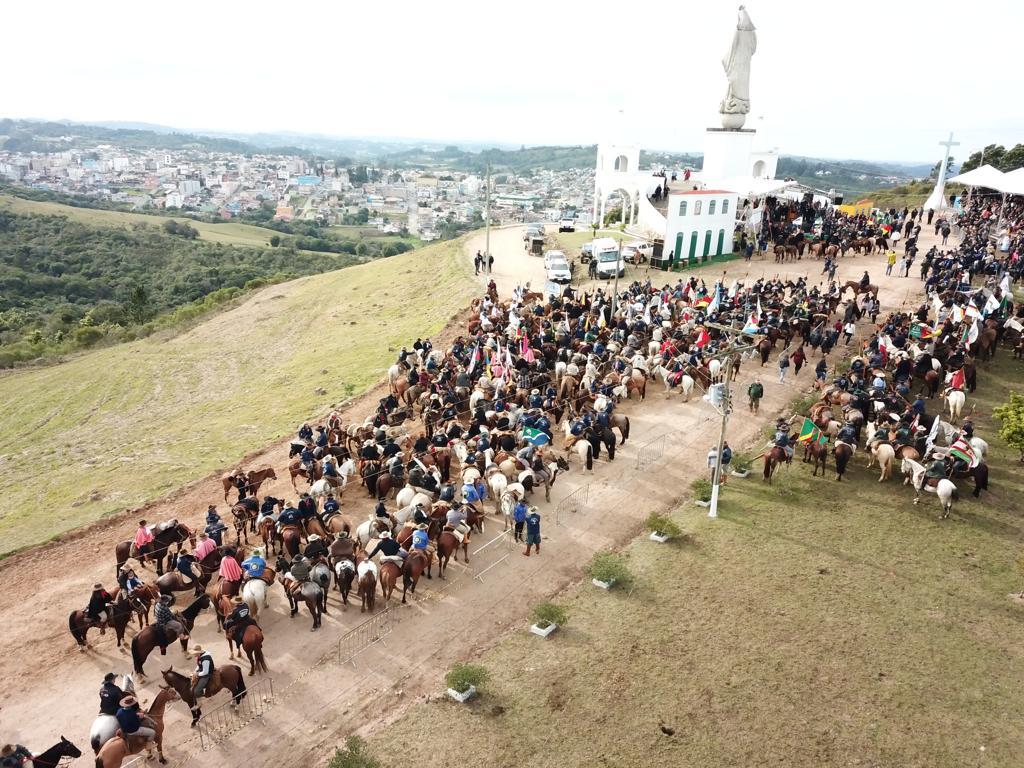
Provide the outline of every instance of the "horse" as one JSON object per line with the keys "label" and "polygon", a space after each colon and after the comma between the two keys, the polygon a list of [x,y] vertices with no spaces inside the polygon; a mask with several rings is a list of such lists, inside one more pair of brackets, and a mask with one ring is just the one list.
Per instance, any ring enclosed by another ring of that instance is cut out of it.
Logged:
{"label": "horse", "polygon": [[763,478],[766,482],[771,483],[772,476],[778,467],[783,463],[790,464],[791,458],[788,453],[780,446],[772,446],[772,448],[763,454],[764,460]]}
{"label": "horse", "polygon": [[[244,676],[240,667],[234,664],[226,664],[218,667],[203,692],[202,698],[212,698],[222,690],[229,690],[231,694],[231,701],[236,706],[246,697],[247,693]],[[166,684],[175,690],[183,702],[188,706],[192,713],[192,728],[197,725],[203,713],[194,695],[190,678],[174,671],[172,666],[161,672]]]}
{"label": "horse", "polygon": [[[146,742],[121,735],[108,740],[96,751],[95,768],[118,768],[128,756],[140,753],[146,746]],[[146,713],[146,717],[152,722],[159,761],[162,765],[167,762],[162,751],[164,726],[164,717],[167,703],[176,700],[180,694],[175,690],[167,686],[160,686],[160,689]]]}
{"label": "horse", "polygon": [[363,559],[357,565],[357,594],[361,600],[361,614],[368,609],[372,613],[375,607],[376,584],[377,578],[377,567],[375,563],[368,559]]}
{"label": "horse", "polygon": [[[190,545],[194,550],[196,542],[194,531],[184,524],[173,519],[155,527],[154,538],[150,545],[151,549],[146,557],[155,561],[158,576],[163,574],[163,562],[171,546],[176,545],[179,554],[185,541],[189,541]],[[116,561],[115,576],[119,575],[121,569],[130,557],[138,560],[144,568],[146,563],[139,556],[133,540],[119,542],[115,547],[115,557]]]}
{"label": "horse", "polygon": [[313,464],[313,479],[309,480],[309,471],[302,468],[302,462],[300,458],[296,458],[289,462],[288,469],[291,483],[295,492],[299,493],[296,483],[296,478],[299,477],[305,478],[311,487],[315,481],[322,478],[322,464],[314,459]]}
{"label": "horse", "polygon": [[949,411],[951,420],[955,422],[960,420],[961,415],[967,397],[963,391],[956,389],[947,389],[943,395],[947,407]]}
{"label": "horse", "polygon": [[[90,745],[96,755],[102,746],[116,735],[119,725],[115,715],[100,713],[94,720],[90,729]],[[122,688],[123,694],[135,694],[134,682],[130,674],[125,674]]]}
{"label": "horse", "polygon": [[389,602],[391,597],[397,585],[398,579],[404,568],[404,561],[401,566],[397,562],[391,561],[386,561],[381,563],[379,568],[380,584],[382,596],[385,602]]}
{"label": "horse", "polygon": [[958,489],[952,481],[946,478],[938,478],[934,486],[929,485],[925,478],[925,469],[923,465],[908,458],[904,458],[901,465],[902,472],[905,476],[904,484],[912,483],[915,490],[914,505],[919,503],[922,489],[936,494],[942,507],[941,519],[947,518],[952,511],[953,503],[959,500]]}
{"label": "horse", "polygon": [[290,618],[294,618],[298,612],[298,604],[300,600],[305,604],[313,620],[311,631],[315,631],[321,627],[322,614],[326,612],[325,608],[326,604],[324,589],[317,583],[309,580],[302,582],[297,595],[292,592],[292,586],[295,582],[288,572],[289,564],[282,556],[277,560],[277,569],[282,575],[281,584],[290,608]]}
{"label": "horse", "polygon": [[231,507],[231,513],[234,519],[234,527],[236,534],[236,540],[244,540],[248,545],[248,538],[247,534],[249,530],[255,533],[256,529],[256,523],[259,513],[259,504],[254,496],[243,499]]}
{"label": "horse", "polygon": [[407,592],[411,591],[415,595],[417,583],[422,574],[426,570],[428,579],[431,578],[430,571],[432,556],[419,549],[412,551],[405,560],[402,572],[403,582],[402,604],[406,603]]}
{"label": "horse", "polygon": [[[449,561],[452,556],[458,561],[457,553],[460,546],[458,539],[453,531],[444,528],[438,536],[437,541],[437,552],[439,577],[443,578]],[[465,505],[468,509],[465,522],[469,528],[478,527],[482,533],[483,528],[482,523],[484,515],[471,505]],[[463,549],[465,562],[469,563],[468,547],[469,539],[467,534],[461,543],[461,548]]]}
{"label": "horse", "polygon": [[334,563],[335,584],[341,595],[342,599],[344,605],[348,605],[348,596],[356,574],[355,561],[345,556]]}
{"label": "horse", "polygon": [[282,547],[289,556],[294,557],[299,551],[302,538],[302,528],[298,525],[287,525],[278,533],[282,542]]}
{"label": "horse", "polygon": [[837,481],[841,481],[843,475],[853,454],[853,449],[845,443],[839,442],[834,447],[832,452],[835,461],[837,476]]}
{"label": "horse", "polygon": [[187,582],[183,574],[177,571],[170,571],[158,577],[155,583],[161,594],[170,594],[181,591],[194,590],[197,595],[208,585],[214,573],[218,571],[223,555],[219,548],[212,551],[194,566],[198,568],[199,574],[193,582]]}
{"label": "horse", "polygon": [[868,469],[872,466],[873,460],[877,460],[880,470],[879,482],[883,482],[892,476],[893,467],[895,459],[895,450],[888,442],[878,442],[870,446],[869,453]]}
{"label": "horse", "polygon": [[[131,640],[131,651],[134,671],[142,681],[145,676],[143,666],[148,656],[155,648],[160,647],[161,655],[166,655],[166,648],[176,640],[180,640],[183,654],[187,649],[187,637],[178,638],[173,630],[165,628],[163,642],[160,642],[160,631],[156,625],[151,625],[144,628]],[[200,611],[210,607],[211,601],[209,596],[203,593],[181,612],[181,619],[187,633],[191,632],[196,618]]]}
{"label": "horse", "polygon": [[[108,622],[114,629],[118,648],[123,648],[124,638],[127,626],[135,609],[130,599],[125,598],[119,594],[108,610],[109,615]],[[70,613],[68,620],[68,627],[81,652],[91,647],[87,641],[88,629],[99,626],[87,617],[86,610],[75,610]]]}
{"label": "horse", "polygon": [[[262,649],[264,637],[261,628],[254,624],[250,624],[244,630],[241,644],[238,648],[238,656],[241,657],[243,650],[250,665],[249,676],[254,676],[257,670],[263,672],[269,672]],[[230,629],[224,632],[229,646],[229,659],[235,658],[234,649],[234,630]]]}
{"label": "horse", "polygon": [[58,743],[41,753],[32,757],[31,764],[40,768],[54,768],[60,764],[63,758],[67,758],[76,759],[82,755],[81,750],[62,735]]}
{"label": "horse", "polygon": [[243,584],[241,597],[246,603],[253,618],[258,618],[260,607],[266,608],[269,607],[268,599],[269,589],[269,585],[261,578],[250,578]]}
{"label": "horse", "polygon": [[816,477],[819,465],[824,479],[828,454],[828,446],[816,440],[812,440],[805,443],[803,463],[808,463],[813,459],[813,471],[812,476]]}

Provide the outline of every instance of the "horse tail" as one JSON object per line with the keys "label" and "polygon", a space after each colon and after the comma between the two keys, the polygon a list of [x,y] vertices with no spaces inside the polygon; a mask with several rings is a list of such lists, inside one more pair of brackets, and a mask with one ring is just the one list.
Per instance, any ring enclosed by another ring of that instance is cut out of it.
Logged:
{"label": "horse tail", "polygon": [[[238,682],[237,686],[233,691],[234,697],[234,701],[236,704],[246,697],[247,691],[244,676],[241,671],[241,669],[236,667],[238,670]],[[257,651],[262,659],[262,650]]]}
{"label": "horse tail", "polygon": [[104,762],[101,757],[97,756],[95,759],[94,764],[94,768],[104,768]]}
{"label": "horse tail", "polygon": [[589,472],[593,470],[593,464],[594,460],[593,455],[593,447],[588,441],[586,444],[586,468]]}
{"label": "horse tail", "polygon": [[[263,672],[269,672],[261,646],[255,649],[254,654],[255,665],[257,669]],[[240,676],[240,679],[243,679],[243,685],[245,679]]]}
{"label": "horse tail", "polygon": [[136,635],[131,642],[131,652],[134,669],[137,674],[143,674],[143,661],[141,656],[141,652],[138,646],[140,635]]}
{"label": "horse tail", "polygon": [[84,633],[75,621],[77,611],[73,611],[69,614],[68,623],[68,627],[71,634],[79,645],[84,645]]}

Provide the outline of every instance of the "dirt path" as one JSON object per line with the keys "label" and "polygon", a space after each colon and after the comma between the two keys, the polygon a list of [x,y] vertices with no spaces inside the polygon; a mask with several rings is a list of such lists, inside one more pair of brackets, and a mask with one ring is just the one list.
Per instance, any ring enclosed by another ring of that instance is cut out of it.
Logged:
{"label": "dirt path", "polygon": [[[323,630],[311,634],[308,615],[288,619],[279,587],[272,589],[271,608],[259,619],[266,636],[266,652],[277,700],[263,722],[252,723],[209,753],[201,751],[183,704],[171,705],[165,740],[171,765],[206,765],[213,753],[223,766],[294,763],[298,750],[309,750],[307,765],[321,758],[349,732],[377,728],[402,712],[407,702],[439,692],[441,676],[453,660],[469,658],[510,631],[521,631],[529,608],[581,577],[581,568],[594,550],[628,540],[651,511],[673,508],[694,477],[705,470],[705,456],[717,433],[717,415],[698,398],[685,405],[676,395],[666,399],[659,386],[653,386],[645,403],[623,403],[622,410],[632,420],[632,435],[611,464],[603,456],[592,473],[585,473],[574,459],[570,473],[559,477],[550,504],[535,496],[544,520],[544,555],[527,559],[496,537],[502,524],[489,517],[486,533],[471,544],[471,565],[453,564],[444,591],[438,579],[421,583],[421,599],[407,606],[393,605],[390,635],[346,664],[338,663],[338,639],[363,619],[357,608],[342,609],[333,592]],[[69,610],[83,606],[93,581],[113,582],[112,544],[131,535],[138,512],[84,530],[67,541],[32,550],[3,563],[0,611],[7,652],[0,657],[0,674],[6,682],[3,708],[4,736],[41,751],[63,733],[88,752],[87,732],[96,711],[96,692],[105,671],[129,672],[130,658],[116,651],[109,634],[90,653],[78,654],[65,626]],[[773,369],[764,368],[765,395],[761,417],[733,419],[728,437],[733,446],[748,444],[771,416],[811,383],[812,369],[779,385]],[[176,517],[198,525],[209,502],[225,509],[216,475],[175,493],[143,511],[150,520]],[[517,228],[491,233],[502,294],[521,276],[533,275],[539,259],[524,254]],[[884,279],[883,256],[846,258],[839,273],[843,279],[856,279],[867,265],[887,307],[898,306],[921,289],[917,279]],[[226,662],[225,644],[211,612],[201,616],[193,637],[213,651],[219,664]],[[287,445],[278,443],[252,455],[247,463],[271,463],[285,477]],[[735,261],[724,266],[728,277],[776,273],[774,265],[755,261],[750,267]],[[382,386],[353,402],[346,412],[346,423],[368,414]],[[558,501],[584,487],[590,495],[580,512],[557,511]],[[373,506],[358,489],[347,495],[342,506],[361,515]],[[142,696],[152,700],[161,660],[153,656],[145,666],[151,676]],[[651,463],[637,471],[637,450],[663,436],[664,448],[647,450]],[[788,276],[820,271],[820,262],[811,261],[783,270]],[[191,666],[175,646],[164,661],[182,671]],[[285,479],[264,490],[291,499],[295,497]],[[740,375],[739,388],[744,389],[756,369],[747,364]],[[467,260],[482,244],[482,237],[466,243]],[[88,753],[75,764],[86,765]]]}

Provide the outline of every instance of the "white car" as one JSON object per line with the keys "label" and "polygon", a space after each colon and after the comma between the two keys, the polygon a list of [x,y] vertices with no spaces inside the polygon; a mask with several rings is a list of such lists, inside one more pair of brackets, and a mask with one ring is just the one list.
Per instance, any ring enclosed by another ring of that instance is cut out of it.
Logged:
{"label": "white car", "polygon": [[571,269],[564,257],[559,259],[551,259],[547,265],[547,278],[550,282],[559,283],[571,283],[572,275]]}
{"label": "white car", "polygon": [[567,261],[567,258],[563,252],[558,250],[549,250],[544,255],[544,262],[545,268],[550,266],[551,261],[556,260]]}
{"label": "white car", "polygon": [[653,245],[644,241],[635,241],[625,245],[622,249],[622,256],[624,261],[634,264],[641,264],[649,260],[653,252]]}

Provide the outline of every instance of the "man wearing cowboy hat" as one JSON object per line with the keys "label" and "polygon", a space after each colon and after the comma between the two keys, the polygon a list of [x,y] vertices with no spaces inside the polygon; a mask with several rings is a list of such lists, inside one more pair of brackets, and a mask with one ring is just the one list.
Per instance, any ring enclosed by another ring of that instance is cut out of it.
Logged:
{"label": "man wearing cowboy hat", "polygon": [[189,639],[189,635],[185,628],[184,623],[172,612],[170,607],[173,600],[172,595],[161,595],[156,603],[154,613],[154,621],[158,632],[162,634],[162,646],[167,646],[169,636],[166,631],[170,630],[174,632],[177,639],[185,640]]}
{"label": "man wearing cowboy hat", "polygon": [[198,701],[202,697],[215,669],[212,655],[197,643],[196,645],[189,649],[189,653],[196,656],[196,666],[193,675],[195,681],[192,688],[192,693],[198,708]]}
{"label": "man wearing cowboy hat", "polygon": [[395,562],[400,565],[404,564],[404,560],[408,553],[392,537],[390,531],[386,530],[379,533],[379,540],[377,545],[372,552],[370,552],[367,559],[371,559],[380,552],[381,554],[380,563],[390,561]]}
{"label": "man wearing cowboy hat", "polygon": [[128,694],[120,702],[120,706],[115,715],[120,730],[127,737],[135,737],[143,739],[147,750],[155,746],[156,730],[143,724],[138,701],[134,695]]}
{"label": "man wearing cowboy hat", "polygon": [[429,526],[427,523],[418,523],[413,530],[411,548],[414,551],[422,551],[430,558],[433,556],[435,549],[429,538],[428,532]]}
{"label": "man wearing cowboy hat", "polygon": [[224,627],[225,633],[233,632],[233,638],[236,645],[241,648],[245,630],[250,625],[257,625],[256,621],[252,618],[248,605],[241,596],[236,596],[231,599],[233,607],[231,612],[224,622]]}
{"label": "man wearing cowboy hat", "polygon": [[100,703],[99,712],[106,715],[115,716],[120,705],[120,701],[124,698],[125,693],[116,683],[117,674],[110,672],[104,676],[102,685],[99,691]]}
{"label": "man wearing cowboy hat", "polygon": [[33,757],[30,751],[25,747],[19,744],[5,744],[0,751],[0,765],[3,768],[15,768],[31,762]]}
{"label": "man wearing cowboy hat", "polygon": [[328,551],[326,543],[316,534],[310,534],[304,552],[305,557],[314,562],[319,558],[326,557]]}
{"label": "man wearing cowboy hat", "polygon": [[104,634],[109,616],[108,607],[113,603],[113,597],[106,591],[101,583],[95,583],[85,612],[87,617],[99,626],[101,634]]}
{"label": "man wearing cowboy hat", "polygon": [[332,564],[336,565],[338,561],[345,559],[349,559],[354,561],[354,543],[348,531],[343,530],[335,534],[335,540],[330,544],[329,554]]}
{"label": "man wearing cowboy hat", "polygon": [[245,579],[257,579],[262,577],[267,565],[266,561],[263,557],[263,548],[257,547],[252,550],[251,555],[243,561],[241,565],[245,572]]}

